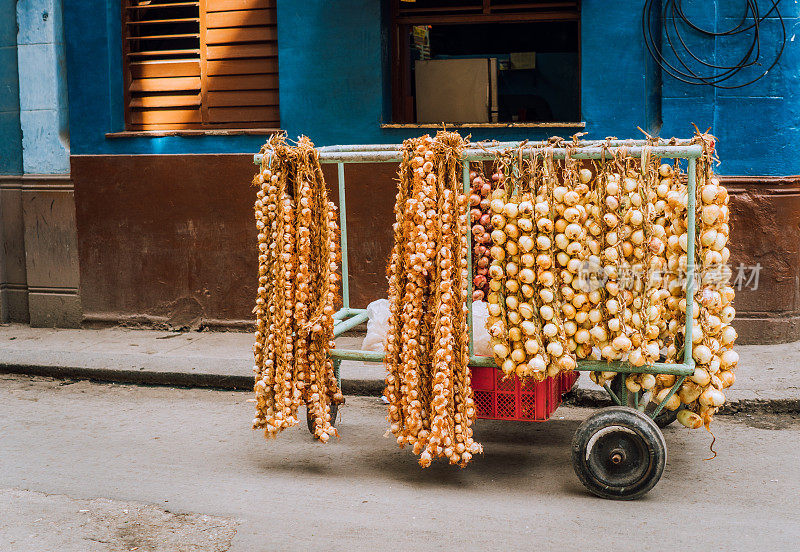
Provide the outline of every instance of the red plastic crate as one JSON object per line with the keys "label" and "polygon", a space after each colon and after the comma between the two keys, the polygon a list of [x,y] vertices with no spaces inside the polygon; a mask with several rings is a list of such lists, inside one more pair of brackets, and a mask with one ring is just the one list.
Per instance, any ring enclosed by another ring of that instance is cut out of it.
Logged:
{"label": "red plastic crate", "polygon": [[578,376],[577,372],[559,375],[554,378],[549,377],[539,383],[529,379],[523,383],[517,375],[506,379],[501,371],[493,367],[471,367],[471,381],[477,413],[477,418],[490,419],[532,421],[546,421],[561,403],[561,395],[572,387]]}

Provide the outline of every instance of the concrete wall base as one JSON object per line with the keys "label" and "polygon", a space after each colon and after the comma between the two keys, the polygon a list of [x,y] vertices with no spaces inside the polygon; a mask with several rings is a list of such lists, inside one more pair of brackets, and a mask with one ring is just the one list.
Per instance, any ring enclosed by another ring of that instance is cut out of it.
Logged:
{"label": "concrete wall base", "polygon": [[732,323],[738,334],[737,344],[747,345],[752,344],[773,344],[800,341],[800,316],[762,317],[753,316],[746,313],[742,316],[738,316]]}
{"label": "concrete wall base", "polygon": [[35,327],[79,327],[82,317],[80,297],[78,292],[79,278],[74,193],[69,175],[0,176],[0,239],[2,243],[0,279],[0,320],[29,323]]}

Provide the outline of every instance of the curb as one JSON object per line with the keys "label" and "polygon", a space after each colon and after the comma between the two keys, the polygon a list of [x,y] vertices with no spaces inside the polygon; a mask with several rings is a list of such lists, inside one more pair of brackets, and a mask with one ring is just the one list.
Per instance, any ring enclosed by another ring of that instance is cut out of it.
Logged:
{"label": "curb", "polygon": [[[217,390],[250,391],[253,387],[253,377],[245,376],[216,374],[114,369],[101,369],[48,365],[4,364],[0,363],[0,373],[32,376],[49,377],[57,379],[74,379],[108,383],[213,389]],[[800,399],[784,398],[782,399],[740,399],[725,404],[718,414],[729,415],[744,413],[793,414],[800,413]],[[572,406],[597,408],[611,406],[613,403],[605,392],[598,390],[574,389],[564,395],[563,404]],[[367,396],[381,396],[385,386],[383,380],[342,379],[342,391],[344,395]]]}
{"label": "curb", "polygon": [[[71,379],[86,380],[103,383],[111,383],[193,388],[205,388],[218,390],[253,391],[253,377],[247,376],[214,374],[115,369],[101,369],[78,367],[48,365],[0,364],[0,374],[10,374],[47,377],[58,379]],[[381,380],[342,379],[342,393],[348,395],[381,396],[386,384]]]}

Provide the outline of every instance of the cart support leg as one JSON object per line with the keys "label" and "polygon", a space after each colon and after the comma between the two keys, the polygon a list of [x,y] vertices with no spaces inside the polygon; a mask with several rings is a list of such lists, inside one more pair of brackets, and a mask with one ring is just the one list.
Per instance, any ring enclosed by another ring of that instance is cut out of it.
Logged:
{"label": "cart support leg", "polygon": [[621,374],[616,377],[619,377],[621,385],[620,388],[620,396],[619,394],[620,403],[623,407],[628,405],[628,392],[626,384],[626,376]]}
{"label": "cart support leg", "polygon": [[336,379],[338,388],[341,390],[341,377],[340,370],[341,360],[339,359],[334,359],[336,358],[332,359],[333,363],[334,374]]}
{"label": "cart support leg", "polygon": [[342,294],[343,305],[344,309],[349,309],[350,305],[349,288],[348,254],[347,239],[346,199],[344,172],[344,163],[338,163],[338,183],[339,205],[340,246],[341,252]]}
{"label": "cart support leg", "polygon": [[610,387],[608,383],[607,382],[603,384],[604,389],[605,389],[611,398],[614,403],[619,406],[625,406],[620,400],[619,398],[613,391]]}
{"label": "cart support leg", "polygon": [[650,416],[654,419],[660,413],[666,403],[676,392],[682,384],[686,377],[684,376],[679,378],[673,386],[670,391],[666,396],[654,410]]}
{"label": "cart support leg", "polygon": [[641,400],[637,406],[637,410],[644,412],[648,405],[652,396],[652,391],[647,391],[642,394]]}

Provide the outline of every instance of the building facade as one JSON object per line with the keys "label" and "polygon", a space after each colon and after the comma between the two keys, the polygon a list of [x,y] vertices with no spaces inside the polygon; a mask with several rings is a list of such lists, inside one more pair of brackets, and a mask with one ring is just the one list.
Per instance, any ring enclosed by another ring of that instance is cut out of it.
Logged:
{"label": "building facade", "polygon": [[70,176],[70,156],[65,48],[61,6],[60,0],[3,0],[0,4],[0,82],[2,89],[0,100],[0,234],[3,247],[0,268],[0,315],[3,321],[23,321],[38,326],[76,326],[81,323],[78,254],[73,186]]}
{"label": "building facade", "polygon": [[[255,232],[251,221],[253,157],[272,130],[283,129],[291,138],[304,133],[318,145],[397,142],[435,129],[414,119],[415,81],[409,69],[429,57],[431,44],[439,59],[475,58],[474,51],[526,49],[517,43],[538,36],[524,55],[491,54],[502,67],[498,114],[459,129],[473,139],[535,140],[584,132],[589,139],[642,137],[637,127],[664,137],[692,135],[692,123],[718,137],[721,175],[732,196],[732,265],[749,269],[736,301],[738,330],[745,343],[800,340],[800,160],[791,150],[799,142],[800,101],[792,96],[800,78],[800,51],[794,38],[800,7],[781,5],[782,22],[770,13],[760,27],[762,47],[776,49],[784,27],[788,36],[778,63],[765,77],[746,87],[728,90],[684,84],[663,73],[648,53],[643,31],[641,2],[549,2],[546,9],[529,2],[476,2],[348,0],[205,0],[187,3],[194,12],[169,12],[170,24],[152,14],[159,2],[85,0],[58,5],[57,0],[15,3],[18,31],[2,28],[3,84],[20,83],[0,104],[0,129],[6,155],[0,161],[4,215],[5,270],[2,274],[4,319],[24,319],[20,296],[25,292],[31,323],[66,325],[121,322],[180,327],[248,327],[255,288]],[[346,167],[352,299],[362,305],[385,294],[385,268],[390,246],[395,167],[355,165]],[[695,16],[720,31],[741,16],[726,2],[697,2]],[[738,55],[723,40],[705,41],[688,36],[716,60]],[[57,212],[43,231],[40,210],[49,200]],[[34,304],[47,296],[50,318],[34,318]],[[664,21],[647,21],[661,38]],[[53,73],[39,71],[38,60],[46,60]],[[325,174],[335,184],[335,172]]]}

